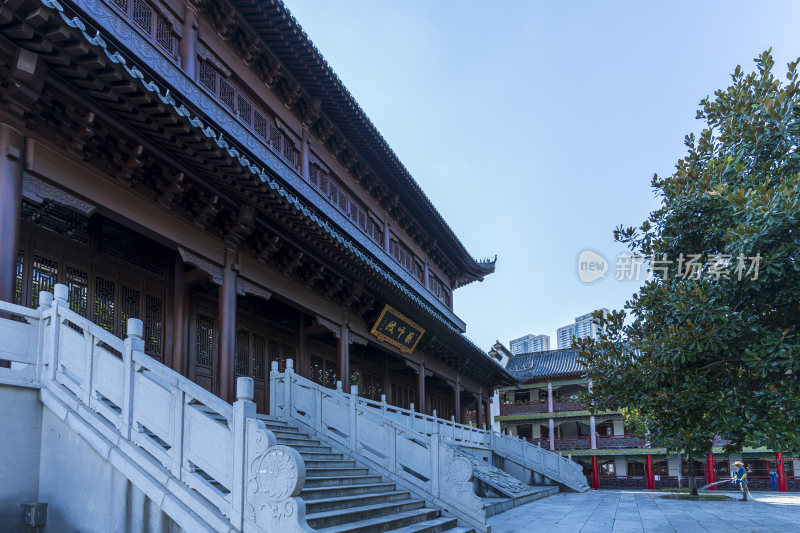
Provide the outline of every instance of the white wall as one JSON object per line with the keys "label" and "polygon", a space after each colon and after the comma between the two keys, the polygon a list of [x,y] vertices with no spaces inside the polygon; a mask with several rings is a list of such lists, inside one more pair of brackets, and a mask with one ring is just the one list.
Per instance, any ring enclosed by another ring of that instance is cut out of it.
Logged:
{"label": "white wall", "polygon": [[21,503],[36,501],[39,472],[39,461],[42,415],[42,406],[38,399],[38,390],[4,385],[0,385],[0,450],[5,450],[0,461],[0,529],[4,532],[23,532]]}
{"label": "white wall", "polygon": [[46,531],[60,532],[107,533],[112,531],[146,533],[176,533],[182,531],[160,508],[158,504],[148,498],[107,461],[101,457],[78,435],[53,414],[50,410],[45,408],[43,414],[40,475],[39,480],[39,500],[48,503],[48,513]]}
{"label": "white wall", "polygon": [[615,466],[616,476],[627,476],[627,463],[625,458],[614,458]]}
{"label": "white wall", "polygon": [[618,419],[613,421],[613,431],[615,436],[620,436],[624,434],[624,424],[623,420]]}

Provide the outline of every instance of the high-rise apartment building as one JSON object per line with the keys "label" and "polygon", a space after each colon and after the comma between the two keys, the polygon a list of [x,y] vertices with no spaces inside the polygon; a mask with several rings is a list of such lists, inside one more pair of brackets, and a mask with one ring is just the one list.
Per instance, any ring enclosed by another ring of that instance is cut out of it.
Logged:
{"label": "high-rise apartment building", "polygon": [[510,352],[515,355],[526,353],[540,352],[550,350],[550,337],[547,335],[538,335],[530,334],[510,341]]}
{"label": "high-rise apartment building", "polygon": [[[592,312],[576,317],[574,323],[558,328],[557,333],[557,343],[558,349],[563,349],[570,348],[573,342],[573,338],[577,339],[584,338],[597,338],[598,326],[593,319]],[[604,314],[609,314],[609,309],[603,307],[601,310]]]}

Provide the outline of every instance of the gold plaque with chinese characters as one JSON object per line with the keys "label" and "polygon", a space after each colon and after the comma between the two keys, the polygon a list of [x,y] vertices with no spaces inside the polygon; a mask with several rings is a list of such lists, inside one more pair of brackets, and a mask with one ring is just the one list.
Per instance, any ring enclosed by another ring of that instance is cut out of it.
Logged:
{"label": "gold plaque with chinese characters", "polygon": [[386,305],[371,330],[371,334],[381,341],[386,342],[398,348],[404,353],[412,353],[425,332],[423,328],[390,306]]}

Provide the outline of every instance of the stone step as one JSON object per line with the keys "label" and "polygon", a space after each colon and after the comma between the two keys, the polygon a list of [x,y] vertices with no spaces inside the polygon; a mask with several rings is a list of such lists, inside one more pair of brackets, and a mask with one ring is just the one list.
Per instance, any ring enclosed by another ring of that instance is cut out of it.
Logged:
{"label": "stone step", "polygon": [[257,414],[256,418],[265,422],[266,423],[285,426],[290,426],[289,422],[285,419],[281,417],[279,417],[263,414]]}
{"label": "stone step", "polygon": [[351,468],[356,466],[355,460],[345,459],[305,459],[304,457],[306,469],[325,468]]}
{"label": "stone step", "polygon": [[370,471],[366,468],[306,468],[306,478],[340,476],[344,476],[367,475]]}
{"label": "stone step", "polygon": [[280,433],[294,435],[300,434],[300,430],[295,427],[283,425],[279,425],[269,422],[265,422],[266,428],[276,434]]}
{"label": "stone step", "polygon": [[381,475],[372,474],[368,475],[356,475],[334,476],[324,476],[309,478],[307,474],[305,488],[311,488],[337,486],[350,485],[358,485],[376,483],[382,482]]}
{"label": "stone step", "polygon": [[321,441],[312,438],[306,435],[298,434],[292,434],[284,433],[278,434],[276,433],[277,442],[289,446],[298,446],[319,445]]}
{"label": "stone step", "polygon": [[372,533],[383,532],[438,518],[440,514],[439,510],[421,507],[379,516],[365,517],[353,522],[325,525],[322,518],[319,523],[308,520],[310,526],[317,528],[318,533]]}
{"label": "stone step", "polygon": [[306,509],[308,514],[314,514],[341,509],[351,509],[391,502],[408,501],[410,493],[407,491],[389,491],[387,492],[342,496],[312,500],[306,501]]}
{"label": "stone step", "polygon": [[317,499],[376,493],[392,491],[395,489],[395,484],[390,482],[343,485],[336,485],[306,488],[302,489],[301,496],[305,502]]}
{"label": "stone step", "polygon": [[330,446],[309,444],[307,445],[302,445],[294,444],[296,445],[289,444],[285,444],[291,447],[300,453],[307,452],[318,452],[331,453],[332,449]]}
{"label": "stone step", "polygon": [[457,524],[457,519],[452,517],[439,517],[434,519],[416,523],[395,529],[388,530],[388,533],[472,533],[475,531],[470,528],[459,527]]}
{"label": "stone step", "polygon": [[305,451],[303,452],[299,452],[305,461],[330,460],[339,460],[344,458],[344,454],[340,453],[330,452]]}

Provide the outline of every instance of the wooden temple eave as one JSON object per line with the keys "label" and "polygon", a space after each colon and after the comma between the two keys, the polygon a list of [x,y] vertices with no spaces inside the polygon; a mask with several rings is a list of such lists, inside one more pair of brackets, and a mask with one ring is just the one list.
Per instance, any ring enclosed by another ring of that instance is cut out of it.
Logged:
{"label": "wooden temple eave", "polygon": [[[259,76],[267,86],[276,90],[284,103],[369,194],[373,196],[401,227],[444,272],[449,279],[457,279],[462,272],[474,270],[477,265],[385,141],[282,4],[274,1],[252,2],[241,0],[201,0],[198,5],[216,25],[217,32],[236,48],[239,55]],[[384,180],[378,176],[395,176],[401,179]],[[319,80],[324,80],[336,87],[328,87]],[[279,19],[280,30],[273,25]],[[435,222],[427,224],[421,221],[429,219]]]}
{"label": "wooden temple eave", "polygon": [[[68,150],[139,196],[148,197],[204,231],[215,232],[221,248],[233,243],[265,264],[342,304],[346,303],[367,323],[377,301],[391,302],[403,311],[426,314],[436,324],[439,337],[461,346],[463,374],[480,383],[487,383],[485,354],[476,347],[465,346],[450,323],[406,290],[373,263],[364,264],[365,254],[331,230],[325,220],[285,192],[261,170],[257,175],[242,153],[189,121],[171,101],[131,76],[131,69],[114,62],[105,49],[87,43],[84,34],[67,26],[61,16],[40,16],[35,27],[24,28],[38,2],[27,3],[28,11],[17,9],[15,20],[2,26],[2,34],[21,46],[45,51],[49,69],[47,86],[25,117],[25,128]],[[47,35],[58,35],[61,43],[57,50],[47,43]],[[355,283],[372,288],[353,298]],[[506,379],[497,370],[488,380]],[[303,267],[299,269],[298,254],[303,254]]]}

